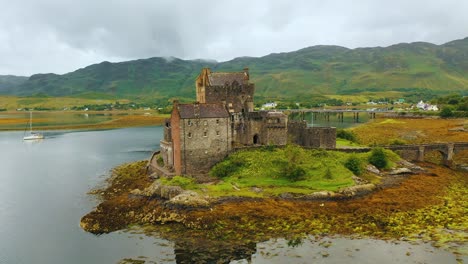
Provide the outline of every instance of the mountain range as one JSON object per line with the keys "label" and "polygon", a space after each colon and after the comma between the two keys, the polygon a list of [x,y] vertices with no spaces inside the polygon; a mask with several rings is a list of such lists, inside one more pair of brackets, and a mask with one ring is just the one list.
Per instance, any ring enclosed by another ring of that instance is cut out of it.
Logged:
{"label": "mountain range", "polygon": [[338,46],[314,46],[291,52],[276,53],[261,57],[241,57],[225,62],[219,62],[208,60],[184,60],[176,58],[166,58],[158,57],[114,63],[106,62],[91,65],[66,74],[36,74],[29,77],[13,76],[0,76],[0,94],[23,96],[63,96],[101,98],[152,98],[167,99],[176,97],[183,98],[195,98],[194,80],[203,67],[209,67],[214,71],[240,71],[249,66],[251,79],[256,85],[256,96],[263,98],[304,98],[310,96],[324,94],[354,94],[367,91],[407,91],[422,90],[437,93],[457,93],[468,94],[468,37],[439,45],[423,42],[403,43],[385,47],[361,48],[351,49]]}

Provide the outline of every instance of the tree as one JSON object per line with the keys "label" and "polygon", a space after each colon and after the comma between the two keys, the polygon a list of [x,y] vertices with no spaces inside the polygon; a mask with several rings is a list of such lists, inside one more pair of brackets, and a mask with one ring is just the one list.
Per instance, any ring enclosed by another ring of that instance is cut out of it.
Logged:
{"label": "tree", "polygon": [[453,111],[451,107],[446,106],[444,107],[443,107],[440,113],[440,117],[445,118],[453,117],[454,115]]}
{"label": "tree", "polygon": [[387,167],[388,163],[388,157],[387,157],[383,148],[377,147],[379,148],[375,148],[371,151],[371,155],[369,157],[369,162],[373,165],[377,167],[378,169],[382,169],[386,167]]}
{"label": "tree", "polygon": [[346,168],[347,168],[351,171],[356,175],[361,175],[363,171],[363,166],[361,160],[355,155],[351,155],[344,164]]}

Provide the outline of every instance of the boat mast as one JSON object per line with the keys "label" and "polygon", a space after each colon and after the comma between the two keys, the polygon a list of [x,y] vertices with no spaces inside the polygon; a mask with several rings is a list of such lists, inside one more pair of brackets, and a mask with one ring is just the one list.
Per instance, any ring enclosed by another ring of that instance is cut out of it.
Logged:
{"label": "boat mast", "polygon": [[30,132],[32,132],[32,111],[30,111],[30,123],[29,121],[30,127]]}

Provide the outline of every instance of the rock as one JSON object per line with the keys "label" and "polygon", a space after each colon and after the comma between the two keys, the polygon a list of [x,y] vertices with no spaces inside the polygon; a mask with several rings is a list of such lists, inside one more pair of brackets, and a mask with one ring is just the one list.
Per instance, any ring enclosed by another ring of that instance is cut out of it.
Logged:
{"label": "rock", "polygon": [[380,172],[378,168],[371,164],[369,164],[368,166],[367,164],[366,170],[370,172],[375,174],[380,175]]}
{"label": "rock", "polygon": [[306,195],[305,198],[312,199],[318,199],[316,200],[323,199],[327,199],[342,198],[343,196],[342,194],[336,193],[332,191],[318,191],[320,192],[316,192],[309,194]]}
{"label": "rock", "polygon": [[374,190],[377,187],[373,184],[366,184],[362,185],[358,185],[344,188],[338,191],[338,193],[342,194],[349,197],[363,194],[368,193]]}
{"label": "rock", "polygon": [[285,199],[289,199],[294,198],[294,195],[291,193],[282,193],[278,196],[281,198]]}
{"label": "rock", "polygon": [[161,192],[160,194],[161,198],[170,199],[171,199],[182,193],[184,190],[179,186],[161,186]]}
{"label": "rock", "polygon": [[256,193],[260,193],[263,192],[263,189],[256,187],[252,187],[251,190],[252,191]]}
{"label": "rock", "polygon": [[170,199],[167,203],[175,205],[181,205],[194,207],[207,206],[209,205],[209,202],[201,195],[196,192],[192,191],[185,191]]}
{"label": "rock", "polygon": [[407,161],[408,160],[401,159],[403,160],[398,161],[398,165],[400,165],[402,167],[408,168],[412,170],[413,171],[421,171],[425,170],[421,167],[412,163]]}
{"label": "rock", "polygon": [[161,190],[162,186],[160,182],[161,181],[156,180],[148,187],[143,190],[136,189],[130,192],[131,194],[136,195],[150,197],[161,197]]}
{"label": "rock", "polygon": [[136,189],[130,192],[131,194],[136,195],[150,197],[158,197],[166,199],[171,199],[184,191],[180,186],[169,186],[163,185],[159,182],[161,181],[156,180],[148,187],[143,190]]}
{"label": "rock", "polygon": [[410,169],[406,168],[397,168],[395,169],[394,169],[387,174],[391,175],[395,175],[406,174],[413,173]]}
{"label": "rock", "polygon": [[352,176],[352,178],[356,185],[360,185],[367,184],[370,182],[366,180],[356,176]]}

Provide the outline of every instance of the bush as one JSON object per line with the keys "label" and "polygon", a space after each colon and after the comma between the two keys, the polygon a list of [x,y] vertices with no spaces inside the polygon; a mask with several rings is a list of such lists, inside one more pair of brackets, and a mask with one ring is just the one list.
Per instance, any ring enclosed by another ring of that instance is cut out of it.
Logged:
{"label": "bush", "polygon": [[407,142],[403,140],[399,139],[395,139],[391,141],[390,145],[403,145],[407,144]]}
{"label": "bush", "polygon": [[348,140],[355,143],[358,143],[358,141],[355,133],[351,131],[342,129],[337,129],[337,132],[336,137],[339,138]]}
{"label": "bush", "polygon": [[217,164],[211,169],[210,174],[215,177],[222,178],[226,177],[237,171],[242,167],[243,167],[245,162],[241,159],[235,156],[231,156],[231,157]]}
{"label": "bush", "polygon": [[346,161],[344,165],[345,167],[351,171],[356,175],[361,175],[363,171],[363,165],[361,161],[357,156],[353,155],[351,155]]}
{"label": "bush", "polygon": [[373,165],[377,167],[378,169],[382,169],[386,167],[389,163],[388,157],[387,157],[383,148],[374,148],[371,152],[370,156],[369,157],[369,162]]}
{"label": "bush", "polygon": [[164,161],[162,157],[160,156],[159,155],[156,161],[159,166],[163,167],[164,165]]}
{"label": "bush", "polygon": [[331,172],[330,168],[326,168],[328,169],[326,170],[324,178],[326,179],[330,179],[329,180],[333,178],[333,176]]}
{"label": "bush", "polygon": [[452,108],[453,107],[444,106],[446,107],[443,107],[440,113],[440,117],[444,118],[453,117],[454,115]]}
{"label": "bush", "polygon": [[283,172],[282,172],[285,177],[291,181],[298,181],[304,179],[305,174],[306,176],[306,171],[301,167],[293,163],[288,163],[283,170]]}

